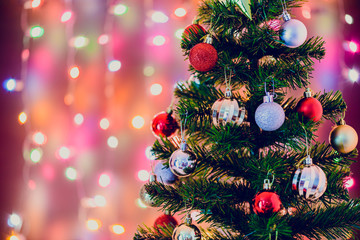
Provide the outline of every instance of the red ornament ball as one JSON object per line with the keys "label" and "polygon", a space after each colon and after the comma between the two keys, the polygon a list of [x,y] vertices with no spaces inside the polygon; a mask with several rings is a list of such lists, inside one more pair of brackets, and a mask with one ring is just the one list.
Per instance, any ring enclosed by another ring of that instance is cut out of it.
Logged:
{"label": "red ornament ball", "polygon": [[160,136],[163,137],[172,137],[175,133],[176,131],[179,127],[177,121],[173,117],[171,113],[168,113],[164,111],[155,115],[151,123],[151,128],[154,135],[159,138]]}
{"label": "red ornament ball", "polygon": [[275,192],[269,191],[264,191],[258,193],[253,200],[253,209],[256,214],[260,216],[270,217],[272,214],[277,212],[281,210],[282,206],[282,204],[280,198]]}
{"label": "red ornament ball", "polygon": [[218,54],[216,50],[211,44],[205,43],[200,43],[198,44],[197,44],[190,50],[189,57],[190,64],[197,70],[202,72],[206,72],[211,70],[216,64],[218,59]]}
{"label": "red ornament ball", "polygon": [[201,32],[201,33],[206,34],[206,31],[201,25],[197,24],[192,24],[188,26],[187,26],[184,31],[182,35],[182,38],[185,39],[190,40],[189,37],[191,35],[196,35]]}
{"label": "red ornament ball", "polygon": [[323,108],[321,104],[316,98],[310,97],[305,97],[298,102],[296,109],[296,111],[302,115],[306,121],[312,120],[312,121],[316,122],[320,120],[322,116],[323,112]]}
{"label": "red ornament ball", "polygon": [[171,226],[176,227],[178,224],[177,220],[172,216],[170,215],[163,214],[156,219],[154,223],[154,228],[158,230],[159,230],[159,227],[165,227],[165,225],[173,225]]}

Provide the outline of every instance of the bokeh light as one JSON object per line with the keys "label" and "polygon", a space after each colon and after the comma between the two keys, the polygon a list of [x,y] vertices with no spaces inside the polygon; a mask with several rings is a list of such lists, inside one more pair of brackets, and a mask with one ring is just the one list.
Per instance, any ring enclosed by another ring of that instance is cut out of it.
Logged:
{"label": "bokeh light", "polygon": [[63,147],[60,147],[58,151],[58,155],[61,159],[66,160],[70,158],[71,154],[71,152],[69,148],[65,146],[61,146]]}
{"label": "bokeh light", "polygon": [[145,182],[149,180],[150,175],[148,171],[146,170],[140,170],[137,175],[139,180]]}
{"label": "bokeh light", "polygon": [[42,27],[38,26],[33,26],[30,30],[29,32],[30,36],[30,37],[34,38],[38,38],[42,37],[44,33],[44,29]]}
{"label": "bokeh light", "polygon": [[104,188],[110,185],[111,181],[111,177],[108,174],[104,173],[100,175],[99,178],[98,182],[99,186],[103,187]]}
{"label": "bokeh light", "polygon": [[166,41],[165,37],[161,35],[158,35],[154,37],[152,42],[153,42],[154,45],[159,46],[163,45],[167,42]]}
{"label": "bokeh light", "polygon": [[119,142],[117,138],[114,136],[110,136],[107,141],[108,146],[111,148],[117,148]]}
{"label": "bokeh light", "polygon": [[95,197],[94,195],[94,201],[96,206],[99,207],[105,207],[107,203],[106,198],[104,196],[100,195],[96,195]]}
{"label": "bokeh light", "polygon": [[162,86],[161,84],[155,83],[156,84],[152,84],[150,88],[150,91],[152,95],[157,95],[161,94],[162,90]]}
{"label": "bokeh light", "polygon": [[186,9],[185,9],[181,7],[177,8],[174,12],[174,14],[178,17],[184,17],[187,13]]}
{"label": "bokeh light", "polygon": [[175,31],[175,37],[179,39],[182,39],[182,37],[184,30],[185,29],[181,28]]}
{"label": "bokeh light", "polygon": [[156,157],[153,151],[152,150],[152,146],[148,146],[145,151],[145,153],[146,157],[150,160],[155,160],[156,158]]}
{"label": "bokeh light", "polygon": [[99,36],[98,41],[98,42],[100,45],[104,45],[108,43],[109,41],[109,36],[107,34],[103,34]]}
{"label": "bokeh light", "polygon": [[145,122],[144,118],[141,116],[138,115],[136,116],[132,119],[132,126],[137,129],[141,129],[144,126]]}
{"label": "bokeh light", "polygon": [[350,25],[353,24],[353,17],[351,15],[347,14],[345,14],[345,18],[344,16],[345,20],[345,22]]}
{"label": "bokeh light", "polygon": [[354,53],[357,52],[358,48],[358,46],[355,42],[351,41],[349,43],[349,47],[350,51]]}
{"label": "bokeh light", "polygon": [[21,239],[17,236],[13,234],[7,239],[12,240],[19,240]]}
{"label": "bokeh light", "polygon": [[46,143],[47,139],[47,137],[41,132],[35,132],[32,137],[33,142],[38,145],[42,145]]}
{"label": "bokeh light", "polygon": [[136,200],[136,205],[141,208],[145,209],[148,207],[140,200],[142,199],[138,198]]}
{"label": "bokeh light", "polygon": [[87,37],[83,36],[77,36],[73,38],[70,41],[70,46],[77,48],[82,48],[88,45],[89,41],[89,39]]}
{"label": "bokeh light", "polygon": [[31,5],[32,8],[36,8],[40,6],[41,2],[41,0],[32,0]]}
{"label": "bokeh light", "polygon": [[100,128],[104,130],[108,129],[110,125],[110,123],[108,119],[106,118],[102,118],[99,123]]}
{"label": "bokeh light", "polygon": [[22,124],[26,123],[27,119],[27,114],[25,112],[21,112],[18,117],[18,120],[20,124]]}
{"label": "bokeh light", "polygon": [[113,14],[119,16],[124,14],[128,11],[128,7],[126,5],[122,4],[118,4],[114,7],[113,12]]}
{"label": "bokeh light", "polygon": [[80,74],[80,70],[79,67],[75,66],[74,66],[70,68],[69,73],[70,77],[73,79],[74,79],[78,78]]}
{"label": "bokeh light", "polygon": [[345,179],[344,183],[344,187],[348,189],[354,186],[355,182],[353,178],[351,177],[349,177]]}
{"label": "bokeh light", "polygon": [[67,179],[73,181],[77,179],[77,170],[75,168],[71,167],[67,167],[65,170],[65,175]]}
{"label": "bokeh light", "polygon": [[153,75],[154,75],[155,71],[155,68],[152,66],[148,66],[144,67],[144,68],[143,72],[145,76],[150,77]]}
{"label": "bokeh light", "polygon": [[62,15],[60,21],[64,23],[69,21],[72,17],[72,12],[70,11],[65,11]]}
{"label": "bokeh light", "polygon": [[110,226],[110,231],[115,234],[117,235],[121,235],[121,234],[125,233],[125,229],[124,226],[123,226],[119,224],[115,224]]}
{"label": "bokeh light", "polygon": [[16,228],[20,228],[22,224],[22,222],[23,222],[21,217],[17,214],[16,213],[12,213],[9,217],[7,222],[9,227]]}
{"label": "bokeh light", "polygon": [[358,82],[357,81],[359,78],[359,73],[358,71],[354,69],[350,69],[348,73],[348,77],[350,81],[354,82]]}
{"label": "bokeh light", "polygon": [[120,71],[121,66],[121,62],[118,60],[113,60],[109,62],[108,67],[109,71],[114,72],[118,71],[119,69]]}
{"label": "bokeh light", "polygon": [[158,11],[156,11],[152,13],[151,18],[153,22],[160,23],[165,23],[169,20],[168,16],[164,14],[165,13]]}
{"label": "bokeh light", "polygon": [[77,113],[74,117],[74,123],[77,125],[81,125],[84,121],[84,117],[81,113]]}
{"label": "bokeh light", "polygon": [[86,222],[86,226],[89,231],[96,231],[101,227],[101,223],[100,220],[96,219],[88,219]]}
{"label": "bokeh light", "polygon": [[10,92],[14,91],[16,89],[17,81],[15,79],[11,78],[3,82],[3,85],[4,89]]}
{"label": "bokeh light", "polygon": [[33,163],[37,163],[40,162],[41,158],[42,158],[43,152],[41,148],[34,148],[36,149],[32,149],[30,153],[30,159]]}

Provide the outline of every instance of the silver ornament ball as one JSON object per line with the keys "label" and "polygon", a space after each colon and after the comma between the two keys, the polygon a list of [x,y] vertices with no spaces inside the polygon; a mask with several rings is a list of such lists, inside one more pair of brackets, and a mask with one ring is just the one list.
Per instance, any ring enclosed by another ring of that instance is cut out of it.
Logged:
{"label": "silver ornament ball", "polygon": [[274,131],[280,128],[284,122],[285,120],[285,114],[283,109],[278,103],[274,102],[265,102],[258,106],[258,107],[255,112],[255,119],[256,123],[259,127],[265,131]]}
{"label": "silver ornament ball", "polygon": [[154,172],[156,176],[158,181],[164,184],[168,185],[172,184],[176,182],[178,178],[176,175],[174,175],[170,168],[165,166],[163,163],[164,162],[160,162],[158,163],[157,163],[154,169]]}
{"label": "silver ornament ball", "polygon": [[194,225],[192,224],[192,220],[190,215],[189,213],[186,219],[186,222],[181,224],[174,229],[172,236],[172,240],[200,240],[201,238],[201,233],[199,229]]}
{"label": "silver ornament ball", "polygon": [[143,203],[147,206],[150,207],[156,207],[155,201],[151,199],[151,195],[146,191],[145,185],[141,187],[140,191],[140,195],[139,195],[142,202]]}
{"label": "silver ornament ball", "polygon": [[281,33],[280,38],[286,46],[291,48],[295,48],[303,44],[305,41],[307,37],[307,30],[304,24],[300,21],[296,19],[288,19],[290,20],[284,22],[281,27]]}
{"label": "silver ornament ball", "polygon": [[193,173],[196,167],[196,159],[195,155],[191,152],[187,150],[186,143],[181,143],[180,149],[177,150],[173,152],[169,160],[169,166],[171,170],[176,176],[180,177],[184,177],[188,176]]}
{"label": "silver ornament ball", "polygon": [[240,125],[243,121],[245,117],[245,108],[243,107],[239,107],[237,100],[229,98],[224,97],[219,99],[213,104],[212,109],[212,117],[214,126],[225,125],[226,123],[230,123]]}
{"label": "silver ornament ball", "polygon": [[309,156],[305,161],[305,165],[301,168],[297,169],[294,175],[292,183],[292,189],[297,192],[301,196],[308,200],[316,200],[322,196],[325,192],[327,187],[327,179],[325,174],[323,170],[319,166],[312,164],[312,160]]}

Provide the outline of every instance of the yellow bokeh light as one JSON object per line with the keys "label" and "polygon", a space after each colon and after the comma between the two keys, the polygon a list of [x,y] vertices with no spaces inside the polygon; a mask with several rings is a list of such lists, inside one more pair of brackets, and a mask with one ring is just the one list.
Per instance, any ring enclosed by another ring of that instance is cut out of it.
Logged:
{"label": "yellow bokeh light", "polygon": [[20,238],[19,237],[15,235],[12,235],[7,239],[12,240],[20,240]]}
{"label": "yellow bokeh light", "polygon": [[87,229],[91,231],[97,231],[101,226],[101,222],[99,220],[95,219],[89,219],[88,221],[87,219],[86,225]]}
{"label": "yellow bokeh light", "polygon": [[179,7],[181,8],[177,8],[174,12],[174,14],[178,17],[184,17],[187,13],[186,9]]}
{"label": "yellow bokeh light", "polygon": [[112,232],[117,235],[121,235],[121,234],[125,233],[125,229],[124,226],[123,226],[119,224],[115,224],[111,226],[110,227],[111,232]]}
{"label": "yellow bokeh light", "polygon": [[99,186],[104,187],[104,188],[110,185],[111,181],[111,179],[109,175],[105,173],[104,173],[100,175],[98,182]]}
{"label": "yellow bokeh light", "polygon": [[101,129],[105,130],[109,128],[110,124],[109,120],[106,118],[102,118],[104,119],[101,119],[99,124]]}
{"label": "yellow bokeh light", "polygon": [[36,132],[34,133],[32,138],[34,143],[38,145],[42,145],[46,143],[47,139],[47,138],[43,133],[39,132]]}
{"label": "yellow bokeh light", "polygon": [[139,116],[135,116],[132,120],[132,123],[133,127],[137,129],[141,129],[144,126],[145,122],[144,118],[143,117],[138,115]]}
{"label": "yellow bokeh light", "polygon": [[18,117],[18,120],[20,124],[24,124],[27,120],[27,114],[25,112],[21,112]]}
{"label": "yellow bokeh light", "polygon": [[155,83],[156,84],[152,84],[150,88],[150,91],[152,95],[157,95],[161,94],[162,90],[162,86],[161,84]]}
{"label": "yellow bokeh light", "polygon": [[144,75],[148,77],[152,77],[150,76],[154,75],[155,71],[155,68],[152,66],[146,66],[143,71]]}
{"label": "yellow bokeh light", "polygon": [[80,73],[79,67],[75,66],[74,66],[70,68],[69,73],[70,77],[73,79],[75,79],[79,77]]}

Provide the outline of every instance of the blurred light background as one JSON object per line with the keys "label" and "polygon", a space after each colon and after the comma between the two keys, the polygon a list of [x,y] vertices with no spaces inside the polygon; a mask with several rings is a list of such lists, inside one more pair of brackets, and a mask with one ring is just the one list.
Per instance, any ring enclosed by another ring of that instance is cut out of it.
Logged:
{"label": "blurred light background", "polygon": [[[0,79],[3,83],[0,93],[1,114],[0,129],[1,133],[0,202],[0,238],[14,240],[80,240],[131,239],[138,225],[144,223],[151,226],[160,212],[145,207],[138,198],[141,186],[148,181],[151,157],[148,150],[155,140],[150,130],[150,122],[155,114],[166,109],[170,104],[174,87],[178,82],[187,80],[190,76],[180,48],[180,38],[183,29],[193,21],[198,0],[107,0],[13,0],[0,2]],[[312,0],[293,13],[308,26],[309,36],[320,35],[326,39],[327,56],[323,61],[316,64],[311,87],[315,91],[341,90],[348,105],[346,122],[360,132],[359,44],[360,40],[359,4],[357,0]],[[360,167],[358,163],[352,165],[353,185],[348,189],[352,197],[360,197]],[[326,142],[333,123],[326,122],[319,133],[319,139]],[[301,96],[302,91],[289,93]]]}

